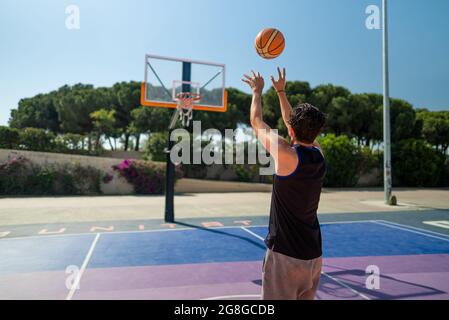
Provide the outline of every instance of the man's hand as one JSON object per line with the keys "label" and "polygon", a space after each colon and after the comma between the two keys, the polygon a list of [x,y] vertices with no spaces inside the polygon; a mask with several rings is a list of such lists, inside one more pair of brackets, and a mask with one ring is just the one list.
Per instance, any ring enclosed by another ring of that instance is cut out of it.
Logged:
{"label": "man's hand", "polygon": [[279,67],[277,68],[278,74],[278,80],[275,80],[273,76],[270,77],[271,80],[274,88],[278,93],[285,90],[286,82],[286,70],[284,67],[282,73]]}
{"label": "man's hand", "polygon": [[249,75],[244,74],[244,78],[242,78],[242,81],[248,84],[251,88],[253,92],[253,94],[256,94],[261,95],[264,87],[264,80],[262,76],[261,76],[259,72],[256,74],[251,69],[252,77],[248,76]]}

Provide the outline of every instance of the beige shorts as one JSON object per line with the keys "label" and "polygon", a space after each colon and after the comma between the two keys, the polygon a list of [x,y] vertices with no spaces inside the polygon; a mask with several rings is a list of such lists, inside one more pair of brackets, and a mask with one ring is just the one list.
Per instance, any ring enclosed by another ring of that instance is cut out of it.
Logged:
{"label": "beige shorts", "polygon": [[322,257],[310,260],[302,260],[293,258],[267,249],[263,265],[262,288],[262,300],[313,300],[319,285],[322,263]]}

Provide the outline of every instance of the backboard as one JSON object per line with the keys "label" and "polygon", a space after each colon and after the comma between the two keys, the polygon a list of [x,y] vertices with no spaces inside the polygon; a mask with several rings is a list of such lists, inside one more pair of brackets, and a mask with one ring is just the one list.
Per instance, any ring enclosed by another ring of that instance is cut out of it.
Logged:
{"label": "backboard", "polygon": [[176,96],[182,92],[190,92],[200,95],[200,100],[193,105],[193,110],[199,110],[221,112],[225,112],[227,108],[227,93],[225,89],[225,65],[221,64],[199,61],[167,57],[147,54],[145,57],[145,76],[141,91],[141,104],[145,106],[156,107],[177,108]]}

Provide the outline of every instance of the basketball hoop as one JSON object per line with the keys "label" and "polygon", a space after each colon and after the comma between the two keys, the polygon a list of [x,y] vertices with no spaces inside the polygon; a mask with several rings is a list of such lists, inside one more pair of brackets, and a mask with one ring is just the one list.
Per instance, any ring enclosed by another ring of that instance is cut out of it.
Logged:
{"label": "basketball hoop", "polygon": [[181,92],[176,95],[175,101],[177,101],[177,109],[179,113],[179,118],[183,126],[188,127],[193,117],[193,109],[194,103],[200,101],[201,97],[199,93],[189,92]]}

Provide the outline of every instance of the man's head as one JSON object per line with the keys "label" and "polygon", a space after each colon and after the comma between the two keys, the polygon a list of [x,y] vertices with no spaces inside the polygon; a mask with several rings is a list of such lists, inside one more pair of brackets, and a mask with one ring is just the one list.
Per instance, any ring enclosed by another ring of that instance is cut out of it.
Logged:
{"label": "man's head", "polygon": [[310,104],[306,103],[300,103],[294,108],[293,108],[289,123],[291,128],[289,133],[292,139],[303,143],[309,144],[313,143],[325,124],[326,118],[325,114],[323,113],[317,108]]}

